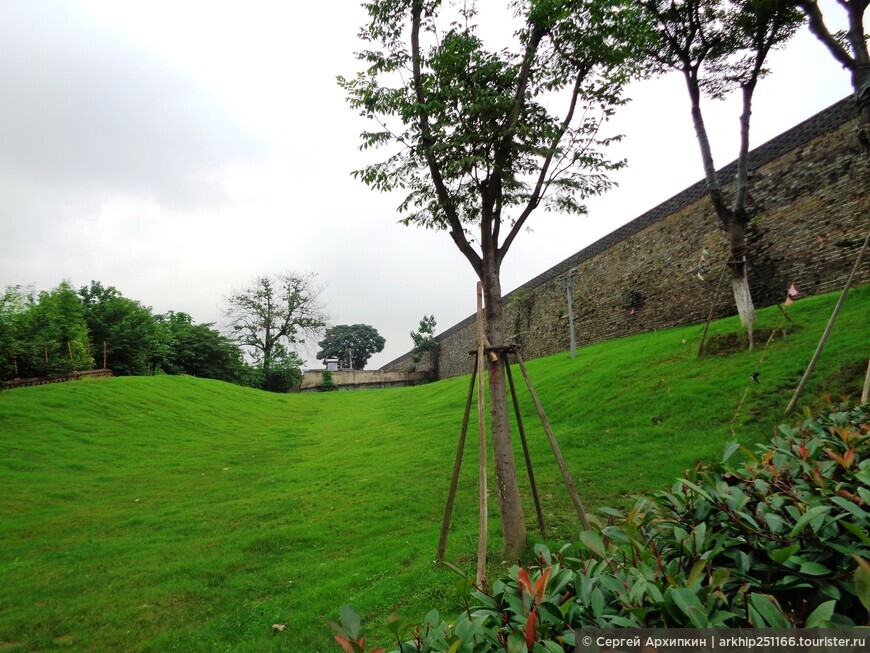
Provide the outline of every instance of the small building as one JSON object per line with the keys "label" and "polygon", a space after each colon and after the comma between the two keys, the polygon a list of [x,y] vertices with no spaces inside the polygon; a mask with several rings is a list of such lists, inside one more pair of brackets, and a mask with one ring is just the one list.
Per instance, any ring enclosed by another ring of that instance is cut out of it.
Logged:
{"label": "small building", "polygon": [[332,372],[337,372],[339,369],[339,360],[336,358],[327,358],[325,361],[326,366],[326,370]]}

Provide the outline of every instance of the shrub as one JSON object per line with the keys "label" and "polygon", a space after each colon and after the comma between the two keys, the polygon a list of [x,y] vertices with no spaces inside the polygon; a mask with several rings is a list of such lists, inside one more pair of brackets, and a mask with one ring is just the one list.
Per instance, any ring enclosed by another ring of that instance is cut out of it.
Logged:
{"label": "shrub", "polygon": [[340,389],[333,380],[332,373],[330,370],[325,370],[323,373],[322,380],[318,388],[320,392],[336,391]]}
{"label": "shrub", "polygon": [[[473,588],[467,578],[466,610],[450,626],[433,610],[421,625],[396,628],[398,651],[448,651],[452,653],[508,650],[540,653],[573,650],[575,628],[664,627],[848,627],[867,624],[870,605],[870,428],[868,406],[847,410],[831,410],[793,427],[783,425],[771,441],[752,452],[732,442],[720,463],[695,466],[667,490],[637,501],[627,514],[605,508],[594,529],[581,532],[578,545],[566,545],[554,554],[542,544],[534,547],[536,558],[525,567],[515,566],[490,586]],[[731,462],[738,449],[746,455],[742,463]]]}

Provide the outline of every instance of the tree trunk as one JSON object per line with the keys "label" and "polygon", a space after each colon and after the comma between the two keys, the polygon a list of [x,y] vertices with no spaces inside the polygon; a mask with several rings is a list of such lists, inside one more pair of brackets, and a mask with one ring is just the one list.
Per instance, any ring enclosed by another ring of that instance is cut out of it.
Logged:
{"label": "tree trunk", "polygon": [[[513,451],[505,381],[504,356],[500,354],[495,362],[487,358],[491,424],[497,488],[506,553],[510,558],[518,555],[526,545],[526,529],[519,491]],[[484,256],[482,280],[485,300],[486,324],[486,335],[491,345],[496,347],[504,345],[504,317],[498,266],[491,256]]]}
{"label": "tree trunk", "polygon": [[745,227],[737,220],[732,220],[728,227],[730,251],[731,258],[728,265],[731,272],[732,290],[741,323],[747,330],[749,349],[753,349],[753,326],[755,319],[754,304],[751,295],[748,279],[745,234]]}

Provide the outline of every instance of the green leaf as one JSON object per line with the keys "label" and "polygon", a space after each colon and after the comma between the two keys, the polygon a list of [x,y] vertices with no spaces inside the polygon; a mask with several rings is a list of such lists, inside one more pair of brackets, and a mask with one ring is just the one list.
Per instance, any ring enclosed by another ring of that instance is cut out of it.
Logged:
{"label": "green leaf", "polygon": [[757,623],[753,622],[753,626],[757,628],[768,626],[772,628],[786,628],[790,626],[790,623],[781,610],[775,599],[771,596],[757,593],[750,594],[749,603],[754,612],[761,617],[764,623]]}
{"label": "green leaf", "polygon": [[706,628],[708,625],[706,611],[695,592],[687,588],[673,588],[670,592],[671,597],[675,605],[687,616],[694,627],[699,628]]}
{"label": "green leaf", "polygon": [[692,490],[699,495],[709,501],[713,502],[713,500],[709,494],[699,486],[691,482],[684,478],[680,478],[676,481],[683,485]]}
{"label": "green leaf", "polygon": [[808,510],[798,519],[790,533],[790,537],[793,537],[799,533],[806,525],[819,516],[829,513],[832,507],[828,506],[815,506]]}
{"label": "green leaf", "polygon": [[800,567],[800,573],[807,575],[818,576],[827,575],[831,573],[831,572],[828,568],[821,564],[816,562],[809,561],[804,563]]}
{"label": "green leaf", "polygon": [[521,632],[517,630],[512,633],[508,638],[507,644],[508,644],[508,653],[528,653],[528,648],[524,638]]}
{"label": "green leaf", "polygon": [[858,556],[854,556],[858,563],[858,566],[853,577],[856,593],[864,608],[870,612],[870,563]]}
{"label": "green leaf", "polygon": [[351,605],[347,604],[341,608],[340,619],[342,625],[351,639],[355,640],[359,639],[360,619],[359,613]]}
{"label": "green leaf", "polygon": [[580,535],[580,539],[583,544],[594,553],[600,557],[604,557],[606,550],[603,542],[598,533],[590,530],[584,530]]}
{"label": "green leaf", "polygon": [[792,556],[800,550],[800,544],[794,544],[789,546],[769,551],[768,552],[771,558],[777,563],[781,565],[788,561]]}
{"label": "green leaf", "polygon": [[737,441],[732,441],[727,445],[723,454],[722,462],[726,462],[736,451],[740,449],[740,445]]}
{"label": "green leaf", "polygon": [[694,565],[689,574],[687,581],[687,585],[690,587],[694,585],[705,569],[707,565],[707,560],[701,559]]}
{"label": "green leaf", "polygon": [[827,627],[834,612],[836,604],[836,600],[831,600],[823,603],[816,608],[808,617],[804,626],[806,628],[816,628]]}

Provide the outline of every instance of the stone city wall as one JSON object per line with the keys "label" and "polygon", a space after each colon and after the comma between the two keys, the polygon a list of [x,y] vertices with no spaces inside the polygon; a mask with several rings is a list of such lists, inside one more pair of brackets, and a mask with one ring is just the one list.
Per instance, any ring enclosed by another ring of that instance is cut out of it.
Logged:
{"label": "stone city wall", "polygon": [[[728,255],[727,239],[699,182],[536,277],[505,297],[507,338],[520,344],[526,359],[568,350],[570,342],[564,274],[576,270],[572,292],[577,346],[654,329],[705,321]],[[855,135],[854,103],[849,97],[751,152],[750,205],[754,218],[748,229],[750,252],[750,282],[757,307],[782,301],[791,282],[804,296],[842,289],[870,223],[870,166]],[[440,344],[437,368],[442,379],[470,372],[469,351],[475,348],[474,315],[437,336]],[[713,314],[718,317],[736,313],[726,276]],[[870,281],[870,261],[866,259],[856,283]],[[734,178],[734,163],[719,171],[724,183]],[[407,354],[381,369],[399,369],[407,365]],[[701,256],[705,248],[708,253],[701,272]]]}

